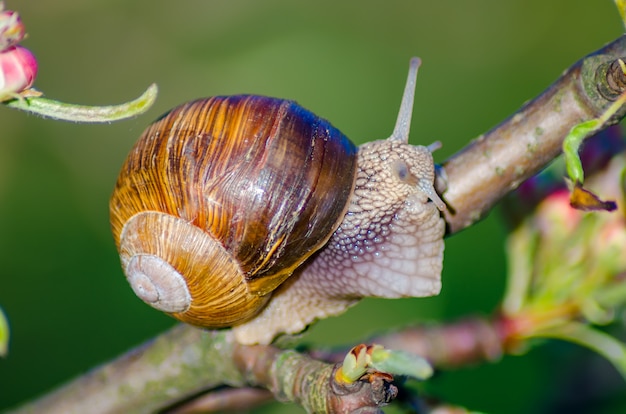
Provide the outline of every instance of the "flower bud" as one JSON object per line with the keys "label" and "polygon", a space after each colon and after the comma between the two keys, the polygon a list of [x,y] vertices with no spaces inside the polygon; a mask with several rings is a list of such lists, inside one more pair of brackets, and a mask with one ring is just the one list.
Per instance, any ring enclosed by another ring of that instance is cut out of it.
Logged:
{"label": "flower bud", "polygon": [[17,94],[30,87],[34,82],[37,72],[37,62],[33,54],[26,48],[19,46],[14,46],[0,53],[0,101],[16,98]]}
{"label": "flower bud", "polygon": [[565,188],[554,192],[548,196],[538,205],[534,219],[535,225],[541,236],[553,240],[567,240],[573,235],[584,215],[585,214],[571,207],[569,193]]}
{"label": "flower bud", "polygon": [[18,44],[25,36],[25,28],[17,12],[10,10],[4,10],[4,4],[0,1],[0,52]]}

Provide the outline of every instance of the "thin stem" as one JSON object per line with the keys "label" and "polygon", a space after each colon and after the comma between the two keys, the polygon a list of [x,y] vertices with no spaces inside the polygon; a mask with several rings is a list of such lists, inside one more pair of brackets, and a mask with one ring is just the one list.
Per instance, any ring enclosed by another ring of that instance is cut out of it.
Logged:
{"label": "thin stem", "polygon": [[157,85],[152,83],[142,95],[132,101],[117,105],[103,106],[90,106],[71,104],[61,102],[41,97],[25,97],[4,102],[6,106],[39,115],[43,117],[58,120],[82,123],[106,123],[130,118],[141,114],[147,111],[155,101],[158,91]]}
{"label": "thin stem", "polygon": [[552,338],[569,341],[586,347],[600,354],[610,361],[618,370],[622,376],[626,379],[626,346],[613,337],[605,333],[592,328],[582,323],[574,322],[569,323],[538,332],[533,336],[537,337]]}

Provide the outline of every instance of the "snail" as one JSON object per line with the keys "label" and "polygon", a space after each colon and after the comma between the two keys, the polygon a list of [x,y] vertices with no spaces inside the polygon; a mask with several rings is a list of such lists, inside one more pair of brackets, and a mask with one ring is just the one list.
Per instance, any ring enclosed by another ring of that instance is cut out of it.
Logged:
{"label": "snail", "polygon": [[149,305],[187,323],[206,328],[232,327],[238,342],[268,344],[279,334],[296,334],[316,320],[341,313],[363,297],[423,297],[440,293],[445,224],[440,212],[447,208],[434,189],[435,169],[432,154],[438,143],[429,147],[408,145],[408,138],[419,59],[413,57],[395,129],[390,138],[356,146],[335,127],[292,101],[253,95],[222,96],[196,100],[181,105],[164,114],[144,131],[123,165],[110,202],[111,225],[124,272],[135,294]]}

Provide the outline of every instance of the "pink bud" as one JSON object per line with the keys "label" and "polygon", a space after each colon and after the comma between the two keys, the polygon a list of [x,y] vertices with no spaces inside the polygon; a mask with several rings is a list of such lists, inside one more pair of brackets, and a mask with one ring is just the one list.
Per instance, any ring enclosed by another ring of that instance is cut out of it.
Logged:
{"label": "pink bud", "polygon": [[547,197],[539,204],[535,218],[535,222],[542,235],[554,237],[569,237],[575,230],[584,215],[585,214],[571,207],[569,191],[563,189],[554,192]]}
{"label": "pink bud", "polygon": [[0,3],[0,51],[6,50],[10,47],[15,45],[23,39],[25,35],[25,28],[17,12],[11,10],[3,11]]}
{"label": "pink bud", "polygon": [[32,53],[26,48],[19,46],[14,46],[0,53],[0,101],[15,98],[16,94],[30,87],[34,82],[38,69],[36,59]]}

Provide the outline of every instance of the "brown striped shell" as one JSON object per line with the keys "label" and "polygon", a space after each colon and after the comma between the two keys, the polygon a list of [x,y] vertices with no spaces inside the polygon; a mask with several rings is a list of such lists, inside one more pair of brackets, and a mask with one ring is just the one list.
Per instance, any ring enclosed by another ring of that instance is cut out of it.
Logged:
{"label": "brown striped shell", "polygon": [[343,134],[326,121],[290,101],[258,96],[243,95],[202,99],[184,104],[170,111],[148,127],[134,147],[123,166],[110,202],[112,228],[124,271],[135,293],[151,306],[169,313],[181,321],[209,328],[230,326],[249,320],[264,306],[273,291],[301,264],[330,238],[345,213],[354,186],[357,149]]}

